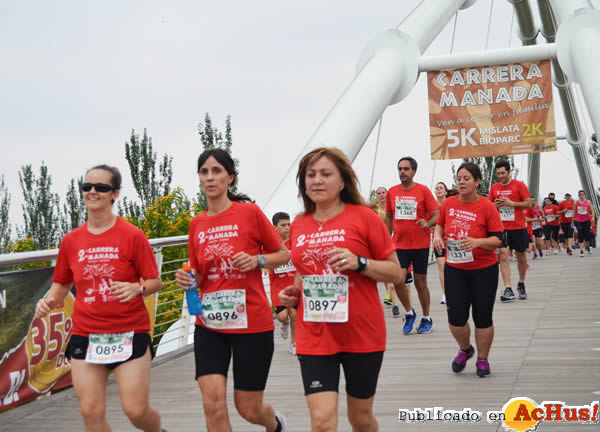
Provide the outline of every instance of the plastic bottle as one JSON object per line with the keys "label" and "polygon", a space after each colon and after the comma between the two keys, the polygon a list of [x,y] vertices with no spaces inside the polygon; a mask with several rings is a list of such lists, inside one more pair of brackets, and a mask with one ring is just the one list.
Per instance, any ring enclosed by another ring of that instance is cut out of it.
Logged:
{"label": "plastic bottle", "polygon": [[202,304],[197,288],[197,283],[195,278],[188,263],[184,263],[182,268],[189,274],[192,279],[192,282],[189,288],[185,291],[188,308],[190,315],[197,315],[202,314]]}

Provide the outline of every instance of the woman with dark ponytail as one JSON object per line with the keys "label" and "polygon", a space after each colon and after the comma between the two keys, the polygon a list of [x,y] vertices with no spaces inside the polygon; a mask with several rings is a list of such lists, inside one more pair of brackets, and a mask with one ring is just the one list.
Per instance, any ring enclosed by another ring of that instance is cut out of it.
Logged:
{"label": "woman with dark ponytail", "polygon": [[[189,239],[189,259],[191,269],[201,293],[203,313],[196,316],[194,342],[196,370],[195,377],[201,390],[207,431],[231,430],[228,413],[226,395],[228,368],[233,355],[234,398],[236,409],[242,417],[251,423],[263,426],[269,432],[285,430],[285,421],[282,415],[276,415],[271,405],[262,401],[274,349],[272,311],[262,283],[261,268],[273,269],[289,262],[289,253],[273,226],[260,209],[247,195],[234,193],[230,190],[238,178],[235,163],[225,150],[211,149],[203,152],[198,159],[198,171],[201,187],[207,198],[207,211],[193,218],[190,224]],[[192,289],[193,280],[188,273],[181,269],[176,272],[176,284],[183,289]]]}

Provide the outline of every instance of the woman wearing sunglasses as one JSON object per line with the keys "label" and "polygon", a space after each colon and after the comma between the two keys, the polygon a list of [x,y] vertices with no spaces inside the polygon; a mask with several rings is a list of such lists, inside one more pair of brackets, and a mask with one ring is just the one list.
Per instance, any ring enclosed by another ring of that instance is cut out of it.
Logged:
{"label": "woman wearing sunglasses", "polygon": [[86,431],[110,431],[106,418],[105,391],[109,371],[114,371],[123,410],[136,429],[151,432],[161,432],[161,420],[158,411],[149,404],[149,388],[152,351],[149,316],[142,297],[153,294],[161,289],[162,284],[152,249],[142,231],[115,215],[111,206],[119,196],[121,179],[118,169],[103,164],[89,170],[82,185],[83,197],[88,213],[88,222],[66,235],[61,243],[53,277],[53,283],[47,296],[39,301],[36,307],[35,319],[45,316],[54,308],[61,304],[75,282],[76,292],[72,333],[66,354],[71,360],[72,377]]}

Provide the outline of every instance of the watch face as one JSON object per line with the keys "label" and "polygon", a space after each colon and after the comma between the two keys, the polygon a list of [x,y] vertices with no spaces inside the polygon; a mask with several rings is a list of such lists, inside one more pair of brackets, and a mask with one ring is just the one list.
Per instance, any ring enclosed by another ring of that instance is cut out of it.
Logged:
{"label": "watch face", "polygon": [[361,265],[366,265],[367,261],[365,257],[360,256],[359,259],[360,266]]}

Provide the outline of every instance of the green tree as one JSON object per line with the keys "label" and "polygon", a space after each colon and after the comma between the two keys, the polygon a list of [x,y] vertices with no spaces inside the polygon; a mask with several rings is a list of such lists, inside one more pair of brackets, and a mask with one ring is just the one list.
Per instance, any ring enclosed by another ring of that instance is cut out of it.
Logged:
{"label": "green tree", "polygon": [[42,162],[38,177],[34,173],[31,164],[23,166],[19,172],[19,178],[24,200],[23,208],[24,226],[22,230],[16,229],[20,239],[32,239],[35,250],[47,249],[56,246],[60,240],[61,228],[60,200],[59,195],[51,192],[52,180],[46,165]]}
{"label": "green tree", "polygon": [[129,141],[125,143],[126,157],[134,187],[138,195],[141,205],[124,197],[121,204],[119,204],[119,215],[128,215],[138,219],[145,213],[145,209],[156,199],[169,194],[171,190],[171,185],[173,173],[172,164],[172,157],[164,153],[159,163],[157,160],[157,155],[153,148],[152,142],[152,138],[147,136],[147,130],[144,129],[142,140],[133,129]]}
{"label": "green tree", "polygon": [[87,211],[85,206],[81,189],[83,182],[83,177],[79,177],[76,185],[75,179],[71,179],[66,196],[66,202],[63,206],[63,211],[61,220],[62,232],[65,234],[74,229],[82,225],[87,219]]}
{"label": "green tree", "polygon": [[[503,160],[508,160],[513,168],[513,178],[518,178],[519,170],[514,167],[514,157],[502,155],[498,156],[469,158],[464,158],[462,162],[472,162],[478,165],[482,173],[482,178],[480,186],[480,191],[483,193],[487,193],[492,185],[498,181],[494,167],[497,162]],[[453,178],[456,178],[456,167],[453,162],[452,167]]]}
{"label": "green tree", "polygon": [[11,248],[11,233],[12,229],[9,218],[9,212],[11,200],[11,197],[5,184],[4,175],[0,176],[0,253],[8,253]]}
{"label": "green tree", "polygon": [[[233,142],[232,137],[231,116],[227,115],[225,122],[225,133],[224,135],[219,131],[217,127],[214,127],[211,119],[209,113],[205,113],[204,123],[200,122],[198,126],[198,130],[201,140],[203,151],[218,148],[222,149],[232,155],[236,168],[239,167],[239,160],[233,156],[232,151]],[[196,198],[199,208],[205,210],[207,207],[206,197],[201,189],[199,191]],[[231,189],[232,192],[237,192],[237,182]]]}

